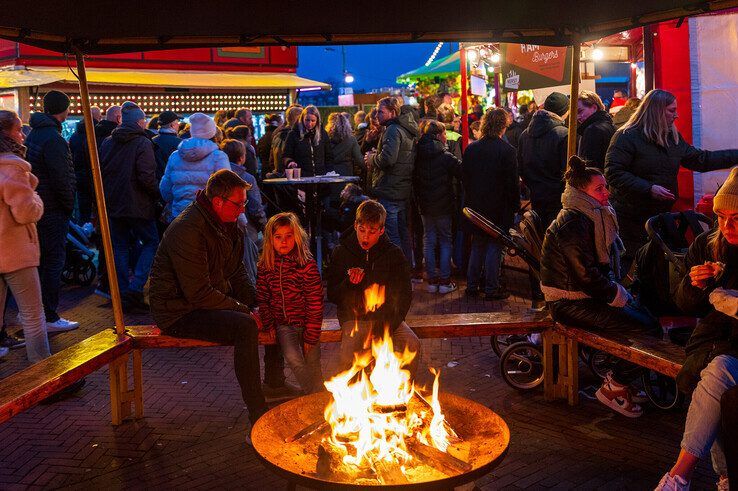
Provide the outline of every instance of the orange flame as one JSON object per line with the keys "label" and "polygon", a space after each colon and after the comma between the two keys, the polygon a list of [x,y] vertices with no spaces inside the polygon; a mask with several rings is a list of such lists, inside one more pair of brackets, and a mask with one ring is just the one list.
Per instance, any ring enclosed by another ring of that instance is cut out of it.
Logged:
{"label": "orange flame", "polygon": [[372,284],[364,291],[365,305],[365,309],[366,313],[375,312],[379,308],[385,303],[385,286],[376,284]]}

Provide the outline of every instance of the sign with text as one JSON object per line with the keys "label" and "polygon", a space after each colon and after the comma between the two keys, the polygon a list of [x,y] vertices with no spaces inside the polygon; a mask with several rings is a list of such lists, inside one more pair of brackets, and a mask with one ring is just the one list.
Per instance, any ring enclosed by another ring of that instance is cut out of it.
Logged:
{"label": "sign with text", "polygon": [[569,84],[571,71],[572,53],[570,48],[525,44],[501,43],[503,81],[505,90],[525,90]]}

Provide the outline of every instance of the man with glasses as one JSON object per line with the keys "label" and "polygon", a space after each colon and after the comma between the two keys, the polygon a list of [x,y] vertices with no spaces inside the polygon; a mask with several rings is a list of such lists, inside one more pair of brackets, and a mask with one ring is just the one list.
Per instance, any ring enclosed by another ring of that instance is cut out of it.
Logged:
{"label": "man with glasses", "polygon": [[211,175],[204,191],[198,191],[195,199],[168,227],[156,253],[150,279],[150,302],[152,315],[157,324],[167,335],[215,342],[234,346],[235,373],[252,423],[268,410],[261,388],[259,361],[257,322],[250,309],[256,305],[255,287],[249,280],[243,263],[244,239],[237,226],[238,217],[243,212],[247,202],[246,195],[250,186],[231,171],[223,169]]}

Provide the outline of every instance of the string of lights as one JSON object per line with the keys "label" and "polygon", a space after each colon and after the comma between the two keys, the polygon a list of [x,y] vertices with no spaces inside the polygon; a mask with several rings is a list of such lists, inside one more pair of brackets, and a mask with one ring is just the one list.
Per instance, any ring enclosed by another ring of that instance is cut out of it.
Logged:
{"label": "string of lights", "polygon": [[434,49],[432,53],[428,59],[425,63],[425,66],[429,66],[435,59],[444,43],[445,42],[439,42]]}

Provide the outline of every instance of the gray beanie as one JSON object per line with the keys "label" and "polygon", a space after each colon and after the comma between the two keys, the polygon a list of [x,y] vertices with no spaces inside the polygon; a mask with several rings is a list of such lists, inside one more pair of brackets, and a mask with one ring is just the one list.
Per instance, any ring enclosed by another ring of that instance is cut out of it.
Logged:
{"label": "gray beanie", "polygon": [[137,105],[133,102],[127,101],[122,104],[121,109],[122,119],[122,123],[136,123],[140,120],[146,118],[144,111]]}

